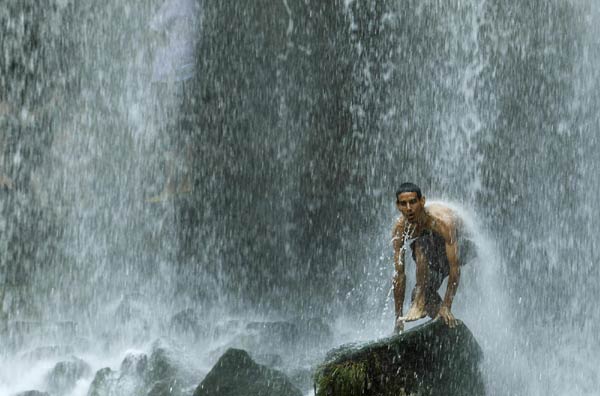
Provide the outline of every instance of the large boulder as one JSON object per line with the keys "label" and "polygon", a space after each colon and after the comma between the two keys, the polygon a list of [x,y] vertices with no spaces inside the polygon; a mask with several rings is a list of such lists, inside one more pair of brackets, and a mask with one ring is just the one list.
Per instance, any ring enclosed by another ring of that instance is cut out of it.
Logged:
{"label": "large boulder", "polygon": [[218,361],[195,391],[193,396],[237,396],[241,395],[248,396],[302,396],[301,391],[296,388],[283,373],[258,364],[253,361],[246,351],[238,349],[229,349]]}
{"label": "large boulder", "polygon": [[145,395],[144,379],[148,364],[148,358],[146,354],[142,353],[128,353],[122,363],[119,371],[114,371],[107,367],[102,369],[97,372],[88,392],[87,396],[118,396],[141,395]]}
{"label": "large boulder", "polygon": [[164,343],[158,341],[154,343],[152,352],[149,358],[145,372],[144,380],[145,386],[148,390],[148,396],[180,396],[184,391],[184,370],[181,365],[177,360],[173,350],[168,348]]}
{"label": "large boulder", "polygon": [[315,376],[317,396],[344,396],[361,395],[396,396],[411,395],[476,396],[485,394],[485,389],[479,367],[482,356],[481,349],[469,330],[461,321],[457,327],[451,329],[440,320],[435,320],[409,330],[401,334],[367,344],[344,346],[329,352],[324,363],[318,368]]}

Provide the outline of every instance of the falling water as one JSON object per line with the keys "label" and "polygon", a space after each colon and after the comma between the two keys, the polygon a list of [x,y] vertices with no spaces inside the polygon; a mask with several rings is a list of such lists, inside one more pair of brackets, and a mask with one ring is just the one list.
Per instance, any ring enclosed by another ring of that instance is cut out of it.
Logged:
{"label": "falling water", "polygon": [[[190,394],[227,346],[243,346],[264,363],[280,355],[274,364],[310,393],[310,372],[329,349],[341,343],[389,335],[394,320],[390,290],[392,272],[390,234],[396,216],[393,193],[402,180],[419,183],[427,196],[452,206],[463,219],[478,254],[465,265],[453,309],[474,334],[484,350],[483,370],[489,394],[532,395],[593,395],[600,385],[597,343],[599,280],[593,265],[600,255],[595,241],[598,184],[598,23],[600,10],[592,1],[559,0],[510,3],[497,0],[353,0],[322,2],[289,0],[245,2],[191,1],[187,42],[196,57],[193,67],[162,82],[155,60],[168,45],[168,32],[156,27],[166,1],[154,0],[139,4],[115,1],[10,1],[0,11],[2,50],[0,58],[0,346],[0,396],[52,388],[47,377],[57,363],[77,356],[91,367],[72,387],[54,391],[69,396],[86,395],[96,371],[165,348],[177,352],[187,381],[182,394]],[[305,331],[301,341],[267,340],[257,329],[274,322]],[[122,395],[136,386],[133,380],[114,384]],[[408,267],[409,283],[414,281],[414,267]],[[192,327],[178,328],[182,320]]]}

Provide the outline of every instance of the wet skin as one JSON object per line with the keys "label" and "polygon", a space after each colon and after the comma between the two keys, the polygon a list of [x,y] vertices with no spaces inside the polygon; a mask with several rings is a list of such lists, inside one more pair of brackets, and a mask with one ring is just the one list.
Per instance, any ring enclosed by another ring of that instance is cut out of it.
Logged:
{"label": "wet skin", "polygon": [[[396,204],[401,216],[394,229],[393,235],[395,275],[393,283],[396,317],[395,332],[403,331],[404,322],[417,320],[427,316],[434,318],[441,317],[448,326],[455,327],[457,322],[451,311],[452,302],[457,289],[460,276],[456,238],[456,226],[455,215],[449,208],[438,204],[425,207],[425,196],[419,198],[415,192],[407,192],[398,195]],[[416,278],[415,296],[410,308],[406,315],[402,316],[402,307],[404,299],[406,278],[404,271],[405,240],[413,238],[422,234],[423,230],[429,230],[442,236],[445,243],[445,249],[449,264],[449,274],[448,285],[444,299],[440,305],[426,301],[425,292],[429,272],[427,258],[420,249],[415,251],[416,263]]]}

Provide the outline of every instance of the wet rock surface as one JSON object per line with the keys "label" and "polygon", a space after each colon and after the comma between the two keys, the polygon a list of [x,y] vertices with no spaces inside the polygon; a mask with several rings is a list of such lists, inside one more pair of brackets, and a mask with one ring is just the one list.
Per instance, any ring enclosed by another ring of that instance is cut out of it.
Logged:
{"label": "wet rock surface", "polygon": [[482,356],[481,349],[469,330],[462,322],[452,330],[439,320],[435,320],[409,330],[402,334],[365,344],[344,346],[329,352],[324,363],[318,369],[315,376],[318,396],[385,395],[393,396],[412,395],[465,395],[476,396],[485,394],[485,389],[479,367]]}
{"label": "wet rock surface", "polygon": [[94,379],[91,384],[87,396],[102,396],[109,395],[114,383],[116,382],[115,374],[109,367],[98,370],[96,373]]}
{"label": "wet rock surface", "polygon": [[71,360],[58,362],[46,377],[47,390],[52,394],[55,395],[67,394],[74,388],[78,380],[90,376],[92,373],[91,367],[83,360],[76,358],[72,358]]}
{"label": "wet rock surface", "polygon": [[281,372],[255,363],[246,351],[232,348],[225,352],[195,391],[193,396],[236,396],[240,395],[249,396],[302,396],[302,392],[292,384],[290,380]]}
{"label": "wet rock surface", "polygon": [[98,371],[90,387],[88,396],[129,396],[133,395],[156,396],[167,396],[190,395],[197,384],[189,381],[195,377],[185,362],[180,362],[181,351],[164,340],[158,340],[153,343],[149,356],[144,353],[130,353],[124,358],[118,371],[114,371],[109,368],[104,368]]}

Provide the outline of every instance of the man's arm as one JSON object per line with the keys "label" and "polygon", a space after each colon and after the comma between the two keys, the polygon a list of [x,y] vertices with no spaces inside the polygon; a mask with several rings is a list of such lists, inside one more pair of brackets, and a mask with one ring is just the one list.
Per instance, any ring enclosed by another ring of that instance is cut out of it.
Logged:
{"label": "man's arm", "polygon": [[443,234],[445,242],[445,249],[449,265],[449,271],[448,282],[445,296],[439,311],[438,316],[443,318],[446,324],[447,324],[451,327],[456,327],[457,322],[452,313],[451,312],[452,303],[458,287],[460,278],[460,266],[458,260],[458,253],[456,231],[454,224],[451,224],[446,226]]}
{"label": "man's arm", "polygon": [[396,318],[395,331],[397,332],[403,330],[403,322],[398,323],[398,318],[402,317],[405,292],[406,279],[404,265],[404,235],[402,223],[399,223],[394,230],[392,242],[394,251],[394,262],[395,272],[393,280],[393,286],[395,309]]}

